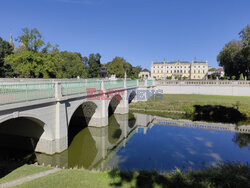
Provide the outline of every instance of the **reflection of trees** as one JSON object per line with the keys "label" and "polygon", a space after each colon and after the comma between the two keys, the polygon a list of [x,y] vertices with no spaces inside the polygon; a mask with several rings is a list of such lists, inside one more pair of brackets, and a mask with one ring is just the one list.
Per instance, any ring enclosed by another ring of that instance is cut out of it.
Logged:
{"label": "reflection of trees", "polygon": [[119,125],[114,115],[110,116],[112,117],[109,117],[108,133],[108,139],[111,144],[115,144],[119,139],[122,133],[122,130],[121,130]]}
{"label": "reflection of trees", "polygon": [[233,139],[233,140],[240,148],[247,147],[248,147],[249,144],[249,148],[250,151],[250,147],[249,143],[250,145],[250,134],[236,133]]}
{"label": "reflection of trees", "polygon": [[75,166],[87,168],[91,165],[96,156],[98,151],[97,150],[95,141],[92,136],[88,128],[84,128],[80,133],[76,135],[68,149],[68,163],[69,167],[75,167]]}
{"label": "reflection of trees", "polygon": [[234,123],[239,123],[237,122],[246,120],[246,116],[240,112],[236,109],[231,107],[227,107],[218,105],[203,105],[205,106],[198,105],[194,105],[194,120],[197,121],[206,121],[215,122]]}

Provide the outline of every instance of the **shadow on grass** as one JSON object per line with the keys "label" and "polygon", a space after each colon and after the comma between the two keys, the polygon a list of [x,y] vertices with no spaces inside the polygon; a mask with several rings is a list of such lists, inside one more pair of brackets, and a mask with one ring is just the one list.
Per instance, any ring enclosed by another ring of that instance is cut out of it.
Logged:
{"label": "shadow on grass", "polygon": [[205,106],[198,105],[194,105],[194,109],[193,118],[194,121],[206,121],[213,122],[232,123],[237,123],[241,121],[246,121],[247,119],[247,117],[245,115],[238,111],[238,109],[232,107],[228,107],[217,105],[203,105]]}
{"label": "shadow on grass", "polygon": [[145,188],[162,187],[180,188],[192,187],[220,187],[224,188],[229,187],[250,187],[250,167],[248,164],[244,165],[240,163],[222,163],[214,167],[207,168],[199,171],[193,171],[181,172],[178,168],[175,172],[162,173],[162,174],[155,171],[150,172],[148,171],[127,171],[123,172],[118,170],[113,170],[109,172],[109,175],[112,179],[114,183],[109,185],[116,187],[122,187],[125,183],[130,183],[132,187],[141,187]]}

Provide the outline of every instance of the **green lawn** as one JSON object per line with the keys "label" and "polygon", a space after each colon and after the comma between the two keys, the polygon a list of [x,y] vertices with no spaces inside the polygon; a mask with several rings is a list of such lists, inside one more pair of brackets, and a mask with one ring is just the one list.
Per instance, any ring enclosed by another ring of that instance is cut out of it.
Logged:
{"label": "green lawn", "polygon": [[198,171],[192,171],[182,172],[177,169],[176,171],[165,173],[159,173],[155,171],[151,172],[147,171],[132,171],[124,172],[116,170],[106,172],[82,170],[83,169],[63,170],[58,172],[23,184],[16,187],[23,188],[31,188],[35,187],[44,188],[71,188],[90,187],[92,188],[99,187],[103,188],[108,187],[150,187],[148,188],[157,187],[174,187],[178,188],[183,187],[202,187],[206,188],[217,187],[250,187],[250,167],[246,165],[232,163],[234,164],[228,164],[220,165],[216,167],[212,167]]}
{"label": "green lawn", "polygon": [[48,170],[52,169],[48,167],[39,167],[32,165],[24,165],[15,170],[11,172],[11,173],[0,179],[0,184],[3,183],[20,178],[37,173]]}
{"label": "green lawn", "polygon": [[[232,123],[236,123],[237,125],[248,124],[250,123],[250,97],[226,96],[197,95],[178,95],[167,94],[163,95],[161,100],[151,99],[145,102],[140,101],[136,103],[131,103],[129,108],[141,109],[140,113],[144,113],[148,114],[155,115],[177,119],[188,119],[196,121],[200,121],[201,120],[206,121],[217,122]],[[177,113],[172,111],[184,112],[183,114]],[[159,112],[154,112],[149,110],[158,110]],[[159,110],[170,111],[168,112],[161,112]],[[146,112],[142,111],[146,109]]]}
{"label": "green lawn", "polygon": [[132,108],[143,109],[164,110],[170,110],[187,112],[188,113],[193,111],[194,109],[194,105],[220,105],[228,107],[237,107],[238,105],[238,110],[242,113],[246,114],[249,118],[250,116],[250,97],[227,96],[222,96],[202,95],[180,95],[164,94],[162,100],[149,100],[145,102],[130,103],[130,107]]}

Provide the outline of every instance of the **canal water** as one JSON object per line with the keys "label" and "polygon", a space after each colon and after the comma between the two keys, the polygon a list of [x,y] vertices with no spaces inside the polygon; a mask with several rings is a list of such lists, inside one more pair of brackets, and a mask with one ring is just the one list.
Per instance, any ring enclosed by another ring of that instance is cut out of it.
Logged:
{"label": "canal water", "polygon": [[[69,168],[101,169],[102,170],[114,168],[124,170],[150,170],[167,171],[179,168],[183,170],[190,169],[201,169],[208,166],[215,165],[220,161],[250,163],[250,128],[237,129],[235,125],[229,124],[228,125],[215,123],[198,122],[194,122],[183,120],[173,120],[161,118],[160,120],[153,116],[134,113],[124,115],[112,115],[109,119],[109,125],[103,128],[86,127],[79,132],[72,140],[68,149],[60,154],[50,155],[36,153],[20,155],[19,158],[26,157],[26,163],[32,163],[37,162],[40,164]],[[0,166],[6,164],[14,168],[18,167],[18,154],[13,151],[11,155],[5,156],[1,156],[0,162]],[[6,158],[10,159],[7,164]],[[225,127],[231,130],[226,130]],[[15,161],[14,165],[12,161]]]}
{"label": "canal water", "polygon": [[[40,154],[36,154],[37,159],[40,164],[50,164],[53,166],[58,166],[68,168],[75,168],[73,167],[92,169],[102,169],[102,170],[115,168],[123,170],[153,170],[164,171],[173,170],[178,167],[183,170],[190,169],[201,169],[207,166],[216,165],[219,161],[230,162],[235,162],[250,163],[250,134],[227,131],[222,129],[228,125],[207,124],[214,128],[204,128],[197,126],[193,128],[177,121],[166,121],[157,123],[153,116],[138,114],[131,114],[127,115],[114,115],[109,118],[109,126],[102,128],[98,128],[88,127],[84,129],[75,136],[68,150],[62,153],[51,156]],[[193,122],[188,122],[189,125]]]}

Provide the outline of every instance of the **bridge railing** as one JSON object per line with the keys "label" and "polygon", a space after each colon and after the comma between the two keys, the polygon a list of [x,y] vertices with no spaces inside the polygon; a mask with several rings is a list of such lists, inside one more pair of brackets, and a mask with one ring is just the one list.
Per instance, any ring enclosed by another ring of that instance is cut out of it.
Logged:
{"label": "bridge railing", "polygon": [[6,104],[20,102],[31,101],[41,99],[55,98],[54,84],[53,83],[49,83],[43,82],[45,83],[1,83],[0,86],[0,104]]}
{"label": "bridge railing", "polygon": [[241,81],[223,80],[158,80],[160,81],[156,81],[156,85],[229,85],[227,86],[232,85],[249,86],[250,86],[250,81]]}
{"label": "bridge railing", "polygon": [[76,94],[80,94],[87,93],[87,89],[105,90],[120,89],[125,87],[129,88],[130,87],[145,86],[149,86],[153,85],[153,81],[149,80],[148,81],[144,80],[143,81],[133,80],[126,80],[126,82],[123,80],[110,80],[86,79],[70,80],[46,80],[42,82],[36,82],[31,80],[27,81],[10,82],[10,81],[0,83],[0,105],[21,102],[37,100],[42,99],[57,98],[57,99],[63,96],[67,96]]}
{"label": "bridge railing", "polygon": [[147,80],[147,86],[152,86],[153,84],[153,80]]}
{"label": "bridge railing", "polygon": [[101,90],[101,80],[83,80],[79,81],[71,81],[63,82],[61,83],[62,89],[62,95],[65,96],[76,94],[78,94],[87,93],[87,89],[92,89]]}
{"label": "bridge railing", "polygon": [[104,86],[105,90],[117,89],[124,88],[124,81],[122,80],[113,80],[115,81],[107,80],[109,81],[104,81]]}
{"label": "bridge railing", "polygon": [[137,85],[137,80],[126,80],[126,86],[129,87],[136,87]]}

